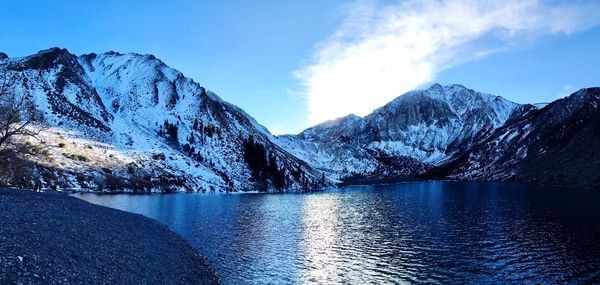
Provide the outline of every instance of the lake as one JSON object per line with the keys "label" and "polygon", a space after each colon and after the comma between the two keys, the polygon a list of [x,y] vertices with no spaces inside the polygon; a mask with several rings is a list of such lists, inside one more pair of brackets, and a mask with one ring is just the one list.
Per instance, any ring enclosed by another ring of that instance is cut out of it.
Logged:
{"label": "lake", "polygon": [[393,185],[362,186],[303,194],[209,194],[119,195],[77,194],[75,196],[93,203],[142,214],[162,222],[184,237],[204,256],[220,275],[224,284],[350,283],[354,284],[411,283],[517,283],[554,282],[563,283],[600,282],[600,191],[535,186],[516,184],[434,182],[419,182]]}

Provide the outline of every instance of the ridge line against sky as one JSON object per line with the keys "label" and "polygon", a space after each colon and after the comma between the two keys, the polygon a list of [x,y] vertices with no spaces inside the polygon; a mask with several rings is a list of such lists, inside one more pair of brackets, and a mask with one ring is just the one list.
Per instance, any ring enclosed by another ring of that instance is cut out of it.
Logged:
{"label": "ridge line against sky", "polygon": [[74,54],[100,53],[112,50],[124,53],[152,54],[226,100],[240,107],[275,134],[297,133],[317,123],[352,113],[364,115],[410,90],[425,88],[432,83],[461,84],[474,90],[501,96],[518,103],[550,102],[583,87],[599,86],[597,68],[600,64],[600,1],[588,0],[505,0],[431,0],[283,1],[267,0],[247,1],[129,0],[80,1],[76,0],[7,0],[0,11],[1,39],[0,50],[12,57],[24,56],[55,46],[66,48]]}

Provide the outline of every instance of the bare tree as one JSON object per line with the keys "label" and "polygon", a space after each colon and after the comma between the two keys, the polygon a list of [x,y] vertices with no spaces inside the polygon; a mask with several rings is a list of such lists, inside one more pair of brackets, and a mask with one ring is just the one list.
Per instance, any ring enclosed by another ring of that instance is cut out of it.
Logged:
{"label": "bare tree", "polygon": [[14,77],[9,76],[5,69],[0,69],[0,160],[5,160],[15,155],[25,155],[39,153],[40,147],[43,143],[39,138],[39,134],[43,129],[41,120],[34,109],[31,102],[25,95],[14,92],[10,87]]}

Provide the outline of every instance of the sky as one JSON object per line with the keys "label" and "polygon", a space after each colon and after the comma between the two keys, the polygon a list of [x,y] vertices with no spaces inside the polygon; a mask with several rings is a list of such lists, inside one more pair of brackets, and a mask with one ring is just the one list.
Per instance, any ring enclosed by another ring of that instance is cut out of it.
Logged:
{"label": "sky", "polygon": [[315,124],[352,113],[363,116],[410,90],[426,88],[433,83],[458,84],[483,92],[498,95],[519,103],[550,102],[585,87],[600,86],[600,1],[514,0],[421,0],[294,1],[282,0],[175,1],[133,0],[127,1],[5,0],[0,11],[0,50],[12,57],[26,56],[51,47],[63,47],[76,54],[112,51],[152,54],[228,101],[241,107],[275,134],[296,133]]}

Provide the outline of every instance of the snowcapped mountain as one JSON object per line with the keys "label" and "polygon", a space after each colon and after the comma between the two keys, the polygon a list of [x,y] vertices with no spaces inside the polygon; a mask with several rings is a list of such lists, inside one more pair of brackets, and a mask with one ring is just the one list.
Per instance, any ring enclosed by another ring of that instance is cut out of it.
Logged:
{"label": "snowcapped mountain", "polygon": [[587,88],[576,92],[568,97],[553,102],[538,110],[530,105],[523,106],[505,125],[495,131],[491,136],[480,142],[470,150],[454,161],[435,170],[438,176],[464,180],[512,180],[548,184],[577,185],[600,185],[600,148],[597,143],[600,138],[600,88]]}
{"label": "snowcapped mountain", "polygon": [[342,179],[354,177],[369,178],[377,178],[402,175],[411,176],[424,174],[433,166],[441,165],[453,159],[468,150],[477,142],[489,136],[506,122],[520,105],[496,96],[480,93],[460,85],[443,86],[436,84],[427,89],[409,92],[399,97],[363,118],[353,115],[326,122],[308,129],[297,135],[279,136],[279,144],[295,155],[305,160],[315,168],[325,171],[334,179]]}
{"label": "snowcapped mountain", "polygon": [[39,112],[52,128],[41,134],[50,146],[48,156],[36,159],[32,174],[12,179],[31,186],[93,189],[97,188],[172,191],[183,190],[198,191],[274,189],[300,191],[321,187],[325,182],[321,174],[273,142],[275,138],[262,126],[239,108],[220,99],[219,97],[151,55],[109,53],[75,56],[64,49],[52,48],[27,57],[17,58],[0,57],[0,74],[9,79],[10,91],[29,100],[34,112]]}
{"label": "snowcapped mountain", "polygon": [[583,89],[566,98],[547,104],[521,105],[496,96],[477,92],[460,85],[433,85],[427,89],[408,92],[364,117],[351,115],[319,124],[296,135],[274,136],[241,109],[227,102],[151,55],[108,53],[76,56],[64,49],[52,48],[27,57],[11,58],[0,52],[0,79],[9,83],[8,90],[17,96],[25,98],[31,111],[41,116],[50,127],[40,135],[49,147],[45,155],[33,157],[28,161],[11,161],[0,167],[0,185],[16,185],[24,187],[68,188],[85,190],[182,191],[236,191],[257,190],[304,191],[318,189],[336,182],[392,181],[401,179],[430,178],[469,180],[513,180],[543,183],[600,185],[600,151],[596,143],[600,137],[600,88]]}

